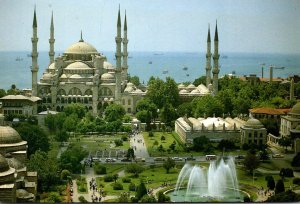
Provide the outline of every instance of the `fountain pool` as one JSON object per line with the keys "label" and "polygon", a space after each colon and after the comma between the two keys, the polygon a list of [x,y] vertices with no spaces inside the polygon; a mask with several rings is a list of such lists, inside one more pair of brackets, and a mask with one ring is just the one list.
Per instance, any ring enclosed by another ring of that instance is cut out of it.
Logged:
{"label": "fountain pool", "polygon": [[231,157],[226,160],[222,159],[215,161],[211,161],[208,168],[202,166],[196,165],[192,165],[188,163],[184,165],[179,174],[176,185],[175,189],[172,190],[166,193],[170,197],[172,202],[211,202],[215,201],[217,202],[221,201],[230,202],[241,202],[246,194],[245,194],[239,190],[234,159]]}

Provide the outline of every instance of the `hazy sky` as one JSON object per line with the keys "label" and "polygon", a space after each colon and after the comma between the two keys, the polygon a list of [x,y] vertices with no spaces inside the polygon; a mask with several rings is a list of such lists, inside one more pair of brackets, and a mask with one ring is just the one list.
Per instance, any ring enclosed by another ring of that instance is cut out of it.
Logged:
{"label": "hazy sky", "polygon": [[31,51],[32,24],[34,7],[36,3],[38,28],[38,51],[49,51],[49,38],[51,13],[52,9],[54,13],[55,39],[55,51],[62,51],[80,39],[80,30],[83,30],[83,39],[96,47],[99,52],[115,50],[115,41],[118,5],[121,4],[121,16],[124,21],[125,8],[127,12],[128,34],[129,41],[128,51],[175,51],[204,52],[206,48],[207,29],[210,22],[213,39],[216,18],[218,20],[219,40],[221,52],[248,52],[281,53],[300,53],[300,0],[167,0],[68,0],[0,0],[0,51]]}

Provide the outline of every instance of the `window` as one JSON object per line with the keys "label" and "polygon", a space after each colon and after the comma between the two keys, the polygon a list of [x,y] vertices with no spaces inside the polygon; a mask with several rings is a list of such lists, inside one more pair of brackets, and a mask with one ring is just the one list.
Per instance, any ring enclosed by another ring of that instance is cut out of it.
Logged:
{"label": "window", "polygon": [[248,137],[251,138],[252,136],[251,132],[250,134],[249,132]]}
{"label": "window", "polygon": [[257,138],[257,134],[258,135],[256,130],[255,132],[254,130],[254,138]]}
{"label": "window", "polygon": [[131,101],[132,100],[128,99],[128,105],[131,105]]}
{"label": "window", "polygon": [[122,104],[125,105],[125,99],[122,99]]}
{"label": "window", "polygon": [[126,112],[131,113],[131,108],[128,108],[128,111]]}

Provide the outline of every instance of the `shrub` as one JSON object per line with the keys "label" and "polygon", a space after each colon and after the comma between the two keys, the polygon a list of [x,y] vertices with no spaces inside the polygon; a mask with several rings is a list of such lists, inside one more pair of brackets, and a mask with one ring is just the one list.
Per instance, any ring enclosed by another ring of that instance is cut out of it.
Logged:
{"label": "shrub", "polygon": [[116,139],[118,140],[114,140],[116,146],[123,146],[123,141],[120,139]]}
{"label": "shrub", "polygon": [[122,179],[123,183],[131,183],[131,179],[126,177],[125,177]]}
{"label": "shrub", "polygon": [[128,137],[124,135],[123,135],[121,139],[123,140],[121,141],[128,141]]}
{"label": "shrub", "polygon": [[116,190],[123,190],[123,185],[120,183],[118,182],[113,184],[113,189]]}
{"label": "shrub", "polygon": [[61,174],[61,178],[62,180],[66,180],[70,175],[71,177],[71,175],[70,171],[69,171],[65,169],[63,170],[62,170]]}
{"label": "shrub", "polygon": [[161,137],[161,141],[167,140],[166,139],[164,135],[163,134]]}
{"label": "shrub", "polygon": [[152,131],[149,132],[149,137],[153,137],[154,135]]}
{"label": "shrub", "polygon": [[101,165],[98,163],[97,162],[94,166],[94,172],[97,174],[106,174],[106,167],[102,165]]}
{"label": "shrub", "polygon": [[293,184],[300,185],[300,178],[294,178],[293,180]]}
{"label": "shrub", "polygon": [[87,203],[88,201],[82,196],[81,196],[77,199],[82,203]]}
{"label": "shrub", "polygon": [[136,189],[136,185],[134,183],[130,183],[129,186],[129,191],[135,191]]}
{"label": "shrub", "polygon": [[113,176],[111,175],[107,175],[105,176],[104,177],[104,182],[112,182],[113,180]]}

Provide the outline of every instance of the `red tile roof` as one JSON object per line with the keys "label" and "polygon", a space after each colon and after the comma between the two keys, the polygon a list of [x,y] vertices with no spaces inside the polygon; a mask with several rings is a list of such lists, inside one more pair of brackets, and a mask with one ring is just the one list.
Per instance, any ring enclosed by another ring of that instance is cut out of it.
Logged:
{"label": "red tile roof", "polygon": [[251,113],[260,114],[277,115],[284,115],[288,113],[291,109],[278,109],[266,107],[261,107],[263,108],[259,108],[249,109],[249,110]]}

